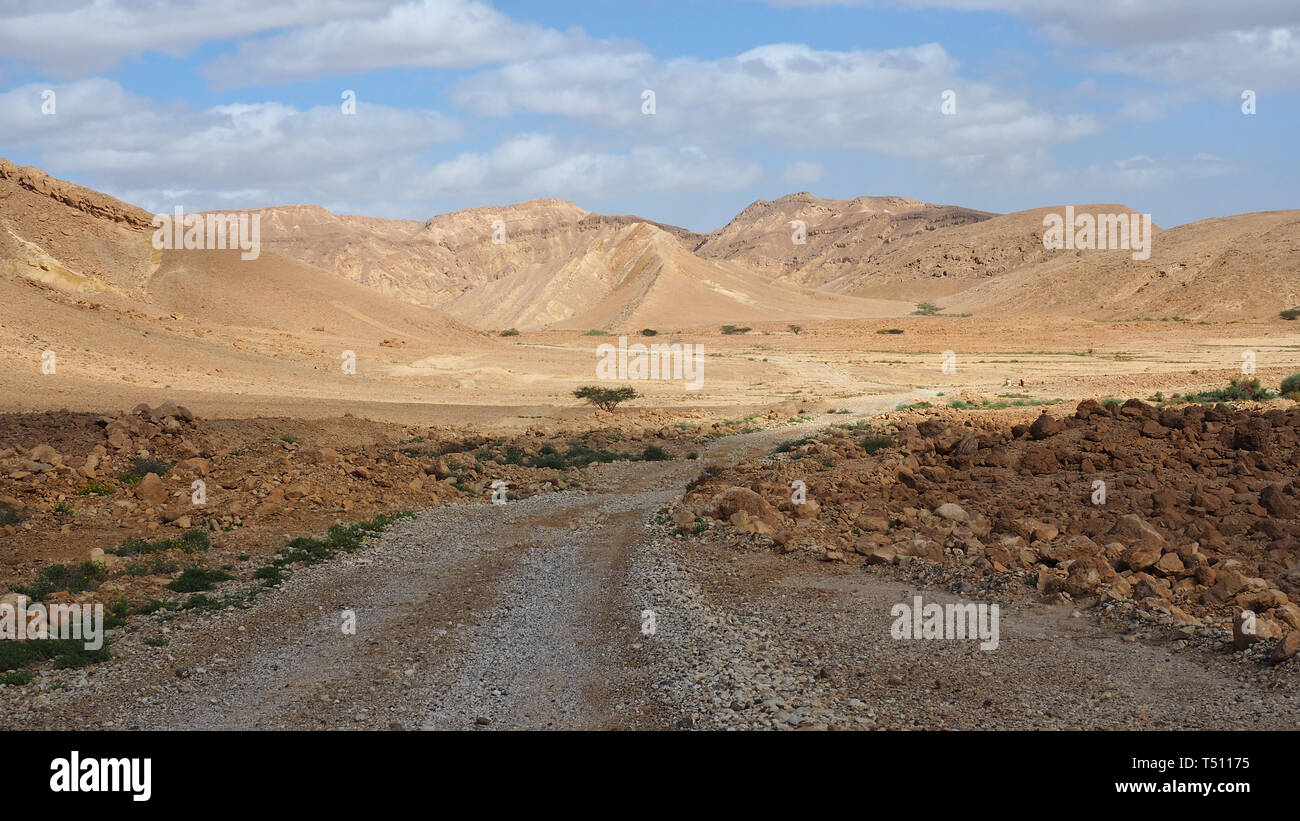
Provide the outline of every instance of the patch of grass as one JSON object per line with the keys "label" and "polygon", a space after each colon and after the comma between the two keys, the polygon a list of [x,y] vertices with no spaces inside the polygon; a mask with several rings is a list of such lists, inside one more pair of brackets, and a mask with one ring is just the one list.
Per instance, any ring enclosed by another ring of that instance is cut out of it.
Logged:
{"label": "patch of grass", "polygon": [[926,302],[922,302],[917,305],[913,315],[928,316],[935,316],[940,314],[942,310],[939,306]]}
{"label": "patch of grass", "polygon": [[350,525],[335,525],[330,527],[325,538],[303,537],[295,538],[277,552],[269,564],[257,569],[253,575],[268,587],[281,583],[287,576],[287,570],[296,565],[311,565],[323,562],[340,552],[352,552],[361,548],[366,537],[380,532],[396,521],[415,516],[413,512],[404,511],[392,514],[380,514],[370,519]]}
{"label": "patch of grass", "polygon": [[956,409],[975,410],[995,410],[1016,407],[1027,407],[1057,404],[1063,400],[1055,399],[1044,399],[1019,398],[1010,400],[992,401],[985,399],[977,403],[968,402],[961,400],[953,400],[949,406]]}
{"label": "patch of grass", "polygon": [[33,679],[35,674],[27,670],[11,670],[0,675],[0,685],[15,686],[23,686],[29,683]]}
{"label": "patch of grass", "polygon": [[877,334],[888,335],[897,335],[905,333],[903,329],[893,328],[888,328],[886,329],[880,329],[876,331]]}
{"label": "patch of grass", "polygon": [[1285,320],[1295,320],[1300,318],[1300,307],[1284,310],[1280,312],[1280,317]]}
{"label": "patch of grass", "polygon": [[150,647],[161,647],[169,645],[169,640],[163,636],[150,636],[142,639],[142,643]]}
{"label": "patch of grass", "polygon": [[802,325],[796,324],[789,324],[788,328],[793,334],[798,335],[802,333],[803,329]]}
{"label": "patch of grass", "polygon": [[138,458],[133,461],[131,468],[119,475],[118,479],[129,486],[133,486],[143,479],[148,473],[153,473],[161,478],[171,469],[172,464],[166,461],[150,458]]}
{"label": "patch of grass", "polygon": [[774,454],[780,454],[789,452],[795,448],[802,446],[812,441],[812,437],[806,436],[795,439],[785,441],[779,444],[772,452]]}
{"label": "patch of grass", "polygon": [[64,591],[74,593],[84,592],[96,589],[107,577],[107,570],[103,565],[88,561],[70,567],[60,564],[50,565],[43,569],[38,579],[30,586],[15,586],[14,590],[37,601],[42,601],[52,593]]}
{"label": "patch of grass", "polygon": [[116,488],[106,483],[95,480],[92,480],[77,490],[76,493],[83,496],[92,495],[106,496],[116,493]]}
{"label": "patch of grass", "polygon": [[563,455],[550,446],[543,446],[538,455],[529,458],[526,462],[526,466],[534,468],[547,468],[559,470],[566,470],[572,468],[582,468],[594,463],[606,463],[620,461],[636,461],[638,457],[629,453],[593,449],[579,441],[571,441],[569,449]]}
{"label": "patch of grass", "polygon": [[1300,392],[1300,373],[1295,373],[1283,379],[1280,385],[1280,392],[1285,395],[1289,395],[1295,393]]}
{"label": "patch of grass", "polygon": [[1277,396],[1264,387],[1257,378],[1251,379],[1240,377],[1232,380],[1228,386],[1222,389],[1208,391],[1176,397],[1186,402],[1204,404],[1224,403],[1240,401],[1263,401]]}
{"label": "patch of grass", "polygon": [[659,461],[670,460],[672,457],[662,447],[655,445],[648,445],[644,450],[641,457],[643,461]]}
{"label": "patch of grass", "polygon": [[298,437],[290,434],[283,434],[279,437],[280,441],[290,444],[295,444],[299,442]]}
{"label": "patch of grass", "polygon": [[721,327],[721,333],[725,335],[731,335],[744,334],[749,332],[753,329],[750,327],[745,327],[728,324]]}
{"label": "patch of grass", "polygon": [[920,401],[915,403],[904,403],[897,406],[895,410],[902,411],[902,410],[921,409],[926,409],[934,407],[929,401]]}
{"label": "patch of grass", "polygon": [[0,670],[17,670],[41,661],[53,660],[56,668],[77,668],[109,660],[111,656],[107,642],[97,650],[87,650],[83,639],[69,638],[67,639],[41,639],[22,642],[8,641],[0,641]]}
{"label": "patch of grass", "polygon": [[584,336],[610,336],[610,333],[606,331],[597,329],[592,329],[585,332]]}
{"label": "patch of grass", "polygon": [[220,570],[213,570],[196,567],[191,567],[184,570],[179,577],[166,585],[167,588],[177,592],[190,593],[212,590],[218,583],[232,579],[231,575]]}
{"label": "patch of grass", "polygon": [[22,516],[16,511],[8,507],[0,506],[0,526],[19,524],[22,520]]}
{"label": "patch of grass", "polygon": [[879,450],[893,446],[895,444],[893,437],[878,435],[868,435],[861,440],[861,445],[868,454],[873,454]]}
{"label": "patch of grass", "polygon": [[509,328],[502,331],[498,335],[502,337],[508,337],[517,336],[521,333],[517,329],[513,328]]}
{"label": "patch of grass", "polygon": [[107,551],[124,557],[156,553],[172,550],[177,550],[189,554],[207,551],[212,545],[208,532],[201,528],[193,528],[176,537],[168,537],[150,541],[134,537],[127,538],[118,548]]}

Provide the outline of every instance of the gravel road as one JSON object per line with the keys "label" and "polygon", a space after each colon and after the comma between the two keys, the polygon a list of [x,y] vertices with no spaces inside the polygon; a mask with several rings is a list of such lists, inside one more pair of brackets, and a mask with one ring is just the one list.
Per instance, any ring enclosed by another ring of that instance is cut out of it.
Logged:
{"label": "gravel road", "polygon": [[[367,549],[303,570],[248,609],[181,617],[147,631],[167,630],[168,645],[150,648],[131,635],[129,651],[108,665],[56,673],[67,685],[7,700],[3,728],[273,729],[953,728],[1296,728],[1300,707],[1293,676],[1272,676],[1225,653],[1175,647],[1063,606],[1025,600],[1003,602],[999,648],[982,652],[976,642],[895,640],[890,637],[890,608],[921,593],[929,603],[957,601],[949,592],[918,589],[895,572],[678,539],[653,521],[705,464],[765,454],[789,429],[720,439],[700,461],[618,463],[593,467],[603,493],[560,492],[507,503],[439,507],[393,525]],[[855,407],[861,416],[898,402],[894,396]],[[654,635],[642,632],[644,610],[655,613]],[[348,612],[355,615],[355,632],[344,630]]]}

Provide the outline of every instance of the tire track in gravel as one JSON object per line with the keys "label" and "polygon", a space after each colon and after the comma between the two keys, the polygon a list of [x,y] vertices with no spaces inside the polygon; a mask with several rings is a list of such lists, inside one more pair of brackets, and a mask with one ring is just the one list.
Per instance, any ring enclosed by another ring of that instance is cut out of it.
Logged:
{"label": "tire track in gravel", "polygon": [[[509,502],[438,507],[394,524],[368,549],[295,571],[292,578],[247,609],[178,618],[165,653],[133,653],[91,674],[78,687],[80,697],[42,706],[33,715],[36,726],[164,729],[462,729],[470,728],[587,729],[676,726],[677,718],[651,699],[651,643],[641,641],[640,614],[659,595],[631,565],[659,561],[658,555],[644,556],[651,515],[676,498],[706,462],[732,462],[769,451],[774,442],[826,425],[823,419],[711,442],[700,461],[616,463],[590,467],[603,493],[559,492]],[[863,413],[892,407],[898,396],[861,403]],[[341,630],[343,611],[356,613],[355,636]]]}

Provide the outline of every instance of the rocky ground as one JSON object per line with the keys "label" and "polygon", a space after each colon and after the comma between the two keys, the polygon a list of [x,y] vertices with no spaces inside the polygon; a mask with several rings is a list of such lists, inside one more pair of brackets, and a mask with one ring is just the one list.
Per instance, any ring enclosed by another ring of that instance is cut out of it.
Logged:
{"label": "rocky ground", "polygon": [[[200,420],[185,407],[170,403],[109,415],[60,412],[0,415],[0,593],[32,583],[50,564],[74,565],[91,560],[103,566],[106,578],[92,590],[52,592],[49,601],[96,600],[124,596],[135,604],[168,596],[165,586],[195,561],[245,576],[293,537],[316,534],[381,513],[490,499],[495,481],[505,481],[510,499],[588,486],[582,464],[612,460],[655,458],[689,458],[713,438],[786,423],[808,412],[796,403],[737,420],[697,411],[593,410],[584,424],[541,422],[520,433],[492,435],[462,427],[383,424],[350,417],[319,422],[288,419]],[[120,550],[128,539],[157,543],[198,531],[211,543],[201,557],[174,550],[151,551],[144,559]]]}
{"label": "rocky ground", "polygon": [[[5,727],[19,728],[833,728],[1295,729],[1300,709],[1296,658],[1284,658],[1292,611],[1294,518],[1268,512],[1294,496],[1284,473],[1295,457],[1295,410],[1288,404],[1241,410],[1082,405],[1041,421],[1030,411],[953,416],[947,411],[888,412],[902,397],[867,405],[828,428],[825,420],[704,440],[696,460],[623,461],[567,471],[569,486],[496,505],[459,499],[400,521],[319,563],[305,563],[255,597],[233,595],[258,583],[242,576],[220,584],[218,606],[168,609],[133,616],[115,630],[111,661],[68,671],[38,664],[29,683],[0,687]],[[891,608],[918,595],[928,602],[987,602],[1001,605],[1000,644],[991,651],[965,640],[902,640],[891,637]],[[1092,505],[1083,459],[1115,483],[1104,505]],[[1233,634],[1231,617],[1248,606],[1257,611],[1255,634]],[[794,477],[808,485],[804,504],[789,502]],[[1200,514],[1207,496],[1224,497],[1215,517]],[[1167,487],[1177,496],[1161,507],[1157,495]]]}
{"label": "rocky ground", "polygon": [[690,491],[675,517],[679,525],[713,537],[771,547],[782,552],[805,551],[831,561],[891,565],[915,559],[958,567],[979,582],[1004,586],[1009,578],[1062,601],[1139,611],[1192,634],[1233,635],[1239,648],[1267,640],[1276,661],[1292,657],[1300,646],[1300,556],[1300,485],[1293,481],[1300,458],[1300,406],[1279,399],[1276,407],[1156,406],[1137,400],[1103,405],[1088,399],[1065,417],[1043,413],[1029,423],[1010,425],[992,415],[923,410],[879,418],[870,426],[846,425],[782,445],[769,457],[713,474]]}

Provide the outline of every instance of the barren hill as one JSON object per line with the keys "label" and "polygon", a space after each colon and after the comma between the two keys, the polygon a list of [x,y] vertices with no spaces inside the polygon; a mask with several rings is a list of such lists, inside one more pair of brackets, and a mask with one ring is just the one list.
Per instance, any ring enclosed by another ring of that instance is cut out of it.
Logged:
{"label": "barren hill", "polygon": [[[936,205],[901,197],[861,197],[850,200],[829,200],[803,192],[751,204],[724,227],[710,234],[695,252],[706,258],[738,261],[768,276],[818,288],[833,279],[860,274],[871,260],[892,254],[898,247],[918,238],[928,238],[939,232],[985,220],[993,214],[954,206]],[[804,222],[806,233],[804,244],[794,243],[795,221]]]}
{"label": "barren hill", "polygon": [[443,307],[450,313],[484,327],[516,327],[523,329],[551,326],[576,329],[635,330],[645,327],[890,315],[905,307],[834,295],[771,281],[740,264],[700,259],[689,252],[672,234],[649,223],[637,222],[601,230],[579,256],[564,260],[552,270],[527,266],[469,292]]}
{"label": "barren hill", "polygon": [[[1300,211],[1264,212],[1203,221],[1165,230],[1153,225],[1150,259],[1135,259],[1129,250],[1048,249],[1043,246],[1044,216],[1065,213],[1063,205],[1001,215],[979,223],[941,230],[913,240],[888,255],[867,261],[860,270],[827,283],[828,289],[872,298],[938,302],[953,311],[1037,314],[1067,314],[1098,319],[1162,318],[1166,317],[1234,319],[1275,316],[1279,309],[1300,303]],[[1076,214],[1135,213],[1120,204],[1083,204],[1074,206]]]}
{"label": "barren hill", "polygon": [[[317,206],[289,206],[261,209],[264,247],[289,258],[330,270],[356,282],[418,304],[438,307],[498,279],[525,272],[526,278],[544,278],[552,275],[625,226],[646,221],[635,217],[592,214],[567,201],[543,199],[501,207],[479,207],[436,216],[423,222],[337,215]],[[650,223],[692,244],[700,236],[673,226]],[[466,321],[476,321],[475,314],[464,314]]]}
{"label": "barren hill", "polygon": [[0,276],[15,277],[55,287],[69,293],[133,296],[141,296],[149,275],[156,267],[161,257],[150,245],[150,213],[100,193],[53,178],[37,168],[18,166],[0,158]]}

